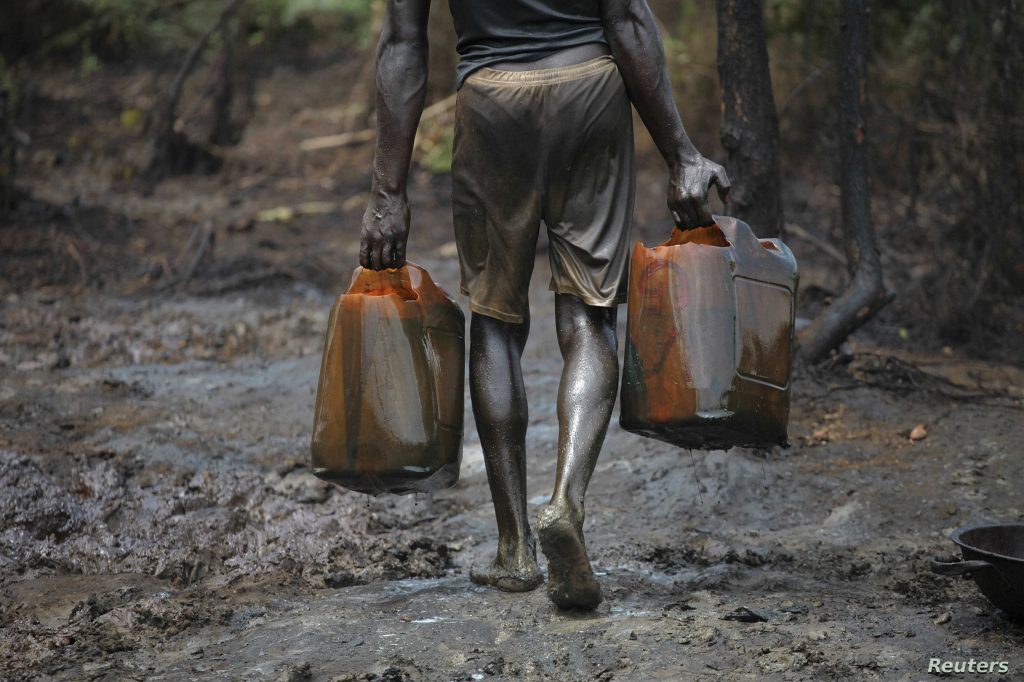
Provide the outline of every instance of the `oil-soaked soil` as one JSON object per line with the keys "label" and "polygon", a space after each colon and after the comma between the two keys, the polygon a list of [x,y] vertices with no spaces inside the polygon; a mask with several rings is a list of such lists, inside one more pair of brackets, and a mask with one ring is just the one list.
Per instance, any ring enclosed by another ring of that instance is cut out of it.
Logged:
{"label": "oil-soaked soil", "polygon": [[[73,135],[115,139],[99,113],[69,132],[41,118],[23,183],[33,196],[0,232],[0,679],[456,680],[926,679],[928,659],[1006,661],[1011,671],[983,679],[1014,679],[1024,675],[1024,626],[1008,621],[966,581],[930,574],[928,558],[951,554],[950,529],[983,521],[1024,521],[1024,427],[1020,368],[878,344],[886,330],[865,328],[840,360],[818,369],[800,368],[795,381],[789,450],[689,452],[621,431],[614,420],[588,496],[587,540],[606,600],[593,614],[560,613],[542,592],[506,594],[471,585],[467,567],[490,558],[497,541],[480,447],[468,410],[461,481],[434,495],[371,498],[331,487],[310,475],[307,456],[319,359],[329,305],[354,265],[369,150],[304,154],[293,148],[304,137],[331,132],[330,104],[304,107],[340,75],[327,69],[297,78],[286,70],[260,82],[258,115],[218,176],[169,180],[149,194],[117,179],[126,154],[101,147],[84,156],[69,141]],[[529,489],[531,510],[539,510],[553,483],[559,360],[543,245],[532,294],[534,330],[523,361],[530,400]],[[409,254],[452,292],[458,283],[443,180],[420,174],[412,191],[415,227]],[[640,233],[649,238],[666,227],[655,219],[660,175],[641,181]],[[834,267],[794,241],[807,284],[821,284]],[[90,89],[53,76],[51,97],[73,107]]]}

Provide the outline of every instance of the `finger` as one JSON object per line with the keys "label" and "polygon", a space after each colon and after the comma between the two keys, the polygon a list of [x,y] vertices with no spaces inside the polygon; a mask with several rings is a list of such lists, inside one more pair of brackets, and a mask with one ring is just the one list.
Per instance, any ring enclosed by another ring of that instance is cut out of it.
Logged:
{"label": "finger", "polygon": [[394,251],[392,243],[389,241],[382,246],[381,255],[381,265],[382,269],[389,269],[394,268],[393,255]]}
{"label": "finger", "polygon": [[406,264],[406,244],[404,241],[400,241],[395,246],[394,256],[395,262],[395,266],[393,267],[400,268]]}
{"label": "finger", "polygon": [[371,268],[376,271],[380,271],[384,268],[383,255],[383,242],[378,242],[371,248],[371,255],[372,259]]}
{"label": "finger", "polygon": [[720,200],[724,203],[729,203],[731,188],[731,183],[724,168],[722,168],[714,175],[713,182],[716,186]]}
{"label": "finger", "polygon": [[682,215],[679,211],[675,209],[671,209],[670,213],[676,226],[680,229],[684,229],[684,219]]}
{"label": "finger", "polygon": [[370,250],[368,241],[362,238],[359,253],[359,262],[362,267],[367,268],[371,268],[370,257]]}
{"label": "finger", "polygon": [[691,207],[696,219],[696,226],[701,227],[710,226],[716,223],[709,209],[706,198],[702,201],[695,197],[692,202]]}
{"label": "finger", "polygon": [[689,221],[683,206],[684,202],[675,197],[670,197],[668,203],[669,212],[677,228],[684,231],[689,229]]}
{"label": "finger", "polygon": [[681,203],[674,203],[672,208],[670,208],[670,212],[676,224],[677,228],[684,231],[690,229],[690,222],[684,208]]}
{"label": "finger", "polygon": [[681,202],[676,209],[681,212],[683,220],[682,229],[687,230],[693,229],[699,226],[699,222],[692,206],[687,202]]}

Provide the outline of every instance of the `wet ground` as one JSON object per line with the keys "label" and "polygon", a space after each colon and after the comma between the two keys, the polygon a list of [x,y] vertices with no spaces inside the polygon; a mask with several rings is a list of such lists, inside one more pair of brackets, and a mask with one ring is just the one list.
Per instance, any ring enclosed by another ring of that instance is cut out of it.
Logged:
{"label": "wet ground", "polygon": [[[1006,661],[1009,672],[982,676],[992,680],[1024,677],[1024,625],[1013,624],[963,579],[940,578],[928,570],[929,557],[952,553],[949,530],[975,522],[1024,520],[1022,375],[1018,367],[880,344],[887,330],[866,328],[841,362],[797,371],[789,450],[687,452],[612,427],[588,496],[587,539],[606,599],[594,614],[559,613],[542,592],[507,594],[471,585],[467,568],[491,557],[497,541],[480,448],[468,411],[461,482],[434,495],[370,498],[322,484],[307,469],[312,408],[327,311],[354,262],[366,150],[351,153],[342,169],[333,153],[266,152],[332,129],[326,110],[266,105],[219,177],[168,180],[151,195],[117,183],[112,151],[59,163],[42,154],[25,171],[33,197],[0,233],[4,271],[0,317],[0,673],[3,679],[455,680],[928,679],[928,659]],[[533,334],[523,359],[530,402],[529,495],[534,514],[551,491],[557,433],[554,403],[560,367],[543,250],[533,279]],[[446,180],[420,175],[412,193],[418,227],[408,252],[451,292],[459,280],[447,225]],[[831,265],[795,243],[808,283],[824,282]],[[36,145],[67,151],[66,136],[40,121]],[[271,79],[277,101],[288,101],[289,73]],[[305,87],[315,89],[339,74],[308,76]],[[659,231],[640,211],[641,232]]]}

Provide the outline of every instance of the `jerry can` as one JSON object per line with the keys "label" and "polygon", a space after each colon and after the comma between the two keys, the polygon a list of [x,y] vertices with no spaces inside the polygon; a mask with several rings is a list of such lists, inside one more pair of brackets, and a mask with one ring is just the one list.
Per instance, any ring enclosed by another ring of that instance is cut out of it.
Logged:
{"label": "jerry can", "polygon": [[449,486],[457,482],[461,458],[464,412],[464,314],[458,305],[418,266],[411,263],[397,270],[374,271],[357,267],[348,290],[337,298],[330,313],[316,399],[311,451],[313,472],[319,477],[355,491],[371,494],[425,492]]}
{"label": "jerry can", "polygon": [[621,391],[620,424],[624,429],[686,448],[723,450],[733,446],[764,447],[786,444],[790,396],[791,359],[798,278],[797,263],[791,251],[778,239],[757,239],[748,225],[734,218],[715,215],[716,225],[688,231],[674,230],[669,241],[649,249],[638,241],[631,259],[628,298],[627,334]]}

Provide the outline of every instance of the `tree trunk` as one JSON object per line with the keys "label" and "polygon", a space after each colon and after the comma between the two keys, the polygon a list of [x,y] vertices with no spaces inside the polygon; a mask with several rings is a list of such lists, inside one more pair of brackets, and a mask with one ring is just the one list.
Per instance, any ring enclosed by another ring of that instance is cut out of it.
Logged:
{"label": "tree trunk", "polygon": [[718,33],[717,59],[722,90],[723,120],[721,142],[728,154],[727,170],[733,183],[731,202],[734,208],[730,212],[750,224],[759,237],[776,236],[782,234],[783,220],[780,185],[779,142],[778,122],[772,91],[768,54],[764,35],[761,0],[716,0]]}
{"label": "tree trunk", "polygon": [[1024,193],[1024,126],[1021,119],[1024,103],[1020,82],[1024,75],[1024,22],[1021,17],[1024,7],[1022,0],[989,3],[989,22],[992,51],[992,72],[988,82],[982,138],[989,138],[983,148],[984,168],[981,194],[989,216],[985,230],[987,243],[983,250],[993,254],[991,265],[981,258],[973,299],[968,303],[973,308],[986,289],[993,288],[1012,297],[1024,292],[1024,269],[1021,265],[1021,252],[1024,247],[1024,203],[1020,200]]}
{"label": "tree trunk", "polygon": [[852,281],[845,292],[819,315],[801,334],[799,339],[802,356],[812,361],[821,360],[892,299],[883,286],[882,266],[870,213],[870,192],[865,117],[866,88],[867,36],[869,11],[867,0],[841,0],[841,33],[839,87],[838,99],[839,115],[841,207],[848,267]]}

